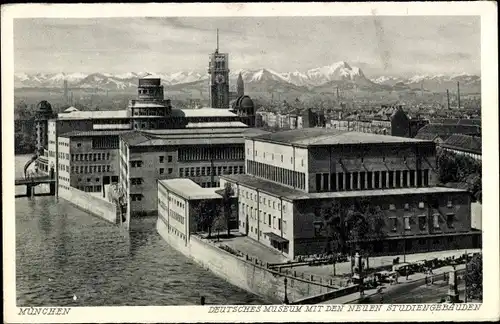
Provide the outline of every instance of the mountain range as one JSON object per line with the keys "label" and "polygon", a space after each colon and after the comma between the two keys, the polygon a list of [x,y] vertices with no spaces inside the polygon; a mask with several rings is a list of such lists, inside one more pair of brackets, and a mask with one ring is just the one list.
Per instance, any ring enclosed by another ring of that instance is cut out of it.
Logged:
{"label": "mountain range", "polygon": [[[355,89],[373,92],[382,91],[418,91],[445,92],[447,88],[454,92],[459,81],[462,93],[480,93],[481,76],[467,74],[451,75],[416,75],[409,77],[389,76],[379,76],[368,78],[360,68],[352,66],[343,61],[329,65],[308,70],[304,72],[299,71],[289,72],[277,72],[270,69],[263,68],[255,70],[236,70],[230,72],[230,88],[234,90],[237,77],[241,72],[245,85],[245,91],[249,93],[268,92],[278,92],[282,93],[295,92],[301,93],[312,92],[320,93],[326,91],[331,93],[337,87],[343,90]],[[19,73],[14,74],[14,84],[16,88],[62,88],[65,79],[68,83],[69,88],[99,89],[112,91],[131,92],[135,91],[138,78],[151,74],[160,77],[167,91],[181,91],[185,90],[204,92],[208,92],[208,74],[190,71],[180,71],[182,72],[168,73],[128,72],[119,74],[103,73],[37,73],[33,74]]]}

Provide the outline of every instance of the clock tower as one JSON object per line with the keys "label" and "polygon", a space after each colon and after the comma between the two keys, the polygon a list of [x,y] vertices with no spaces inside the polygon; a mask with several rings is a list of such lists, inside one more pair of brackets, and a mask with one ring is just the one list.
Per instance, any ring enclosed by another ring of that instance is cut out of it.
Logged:
{"label": "clock tower", "polygon": [[210,103],[212,108],[216,108],[229,109],[229,78],[228,55],[227,53],[219,53],[219,35],[217,29],[217,47],[214,53],[210,54],[208,71],[209,75]]}

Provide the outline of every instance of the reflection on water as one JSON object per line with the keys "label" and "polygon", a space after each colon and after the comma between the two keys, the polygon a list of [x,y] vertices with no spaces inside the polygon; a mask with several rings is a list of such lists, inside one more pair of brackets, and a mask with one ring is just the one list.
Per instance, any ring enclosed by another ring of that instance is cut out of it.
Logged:
{"label": "reflection on water", "polygon": [[[16,281],[18,306],[111,306],[118,305],[141,306],[152,305],[156,306],[169,305],[198,304],[201,296],[205,296],[208,304],[260,304],[264,301],[223,281],[192,262],[166,244],[156,232],[154,216],[132,221],[130,232],[101,220],[73,206],[64,200],[53,197],[37,197],[33,199],[21,198],[16,200]],[[73,300],[74,294],[78,299]]]}

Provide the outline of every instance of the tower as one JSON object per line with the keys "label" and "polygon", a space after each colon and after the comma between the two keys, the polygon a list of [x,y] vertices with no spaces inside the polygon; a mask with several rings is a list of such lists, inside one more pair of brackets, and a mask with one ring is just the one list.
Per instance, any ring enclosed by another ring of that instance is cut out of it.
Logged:
{"label": "tower", "polygon": [[64,80],[63,84],[64,88],[64,100],[65,104],[68,104],[68,84],[67,80]]}
{"label": "tower", "polygon": [[244,95],[244,84],[242,76],[240,71],[237,81],[237,97],[240,97]]}
{"label": "tower", "polygon": [[36,140],[36,147],[37,155],[43,155],[44,149],[47,148],[48,140],[48,134],[47,130],[48,126],[48,120],[53,117],[53,113],[51,104],[44,100],[38,104],[36,113],[35,118]]}
{"label": "tower", "polygon": [[209,61],[209,66],[208,70],[210,83],[209,90],[210,88],[210,99],[211,107],[227,109],[229,108],[229,78],[228,55],[227,53],[219,53],[219,34],[217,28],[217,46],[214,53],[210,54]]}

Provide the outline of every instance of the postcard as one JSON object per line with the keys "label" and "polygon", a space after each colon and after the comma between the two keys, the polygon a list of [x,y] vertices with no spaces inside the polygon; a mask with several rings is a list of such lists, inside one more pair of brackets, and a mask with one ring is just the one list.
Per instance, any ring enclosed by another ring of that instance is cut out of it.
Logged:
{"label": "postcard", "polygon": [[2,5],[2,143],[5,323],[261,322],[452,321],[499,320],[498,119],[498,44],[496,3],[480,2],[350,3],[23,4]]}

